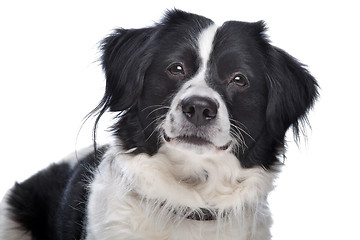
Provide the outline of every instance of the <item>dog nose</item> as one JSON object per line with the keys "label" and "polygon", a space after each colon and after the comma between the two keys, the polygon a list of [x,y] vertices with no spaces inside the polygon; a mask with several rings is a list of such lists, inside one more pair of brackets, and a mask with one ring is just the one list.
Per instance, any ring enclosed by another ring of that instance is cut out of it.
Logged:
{"label": "dog nose", "polygon": [[217,114],[218,104],[215,100],[207,97],[193,96],[192,96],[182,100],[181,104],[183,113],[185,115],[189,122],[193,123],[195,126],[199,126],[207,124],[209,122],[216,117]]}

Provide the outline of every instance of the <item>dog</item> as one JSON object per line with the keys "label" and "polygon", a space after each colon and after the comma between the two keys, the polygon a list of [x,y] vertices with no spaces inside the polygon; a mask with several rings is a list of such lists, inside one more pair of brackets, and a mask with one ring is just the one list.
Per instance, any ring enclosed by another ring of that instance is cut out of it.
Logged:
{"label": "dog", "polygon": [[114,123],[110,128],[113,136],[107,145],[97,146],[79,152],[78,156],[53,164],[21,183],[17,183],[7,194],[2,203],[0,235],[2,240],[59,239],[65,240],[164,239],[213,239],[262,240],[271,239],[270,229],[272,220],[267,201],[268,193],[273,190],[273,182],[281,168],[286,143],[285,134],[289,128],[293,128],[295,137],[299,137],[299,129],[304,122],[318,95],[318,84],[303,64],[284,51],[272,45],[267,37],[265,22],[250,22],[229,21],[218,27],[213,21],[205,17],[175,9],[167,11],[162,20],[150,27],[139,29],[117,29],[100,43],[101,61],[106,80],[105,94],[100,103],[90,114],[96,116],[94,135],[99,121],[106,112],[115,113]]}

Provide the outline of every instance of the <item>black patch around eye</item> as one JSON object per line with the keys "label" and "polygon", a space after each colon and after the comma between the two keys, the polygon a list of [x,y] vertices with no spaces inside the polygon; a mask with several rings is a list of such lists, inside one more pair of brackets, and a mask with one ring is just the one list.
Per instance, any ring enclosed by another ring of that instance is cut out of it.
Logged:
{"label": "black patch around eye", "polygon": [[231,83],[233,83],[242,88],[248,86],[249,84],[248,78],[243,74],[239,73],[237,74],[232,78]]}
{"label": "black patch around eye", "polygon": [[179,63],[173,63],[175,64],[171,64],[168,68],[169,69],[167,69],[170,74],[174,76],[178,76],[182,77],[185,76],[185,70],[183,66],[183,64]]}
{"label": "black patch around eye", "polygon": [[246,75],[242,73],[235,73],[229,78],[228,82],[228,86],[229,86],[233,88],[241,89],[241,90],[245,89],[249,87],[250,83]]}

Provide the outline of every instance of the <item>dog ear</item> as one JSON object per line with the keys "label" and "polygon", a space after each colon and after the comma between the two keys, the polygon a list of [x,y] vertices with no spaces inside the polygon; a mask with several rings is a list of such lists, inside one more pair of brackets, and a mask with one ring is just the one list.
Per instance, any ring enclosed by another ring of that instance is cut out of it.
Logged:
{"label": "dog ear", "polygon": [[270,134],[277,142],[283,142],[286,131],[292,125],[293,127],[295,139],[297,139],[299,135],[299,123],[307,120],[306,116],[308,111],[312,106],[318,94],[317,90],[318,86],[316,81],[312,75],[306,70],[304,66],[291,56],[279,48],[271,47],[269,57],[266,68],[268,81],[269,94],[268,98],[269,98],[266,115],[267,127]]}
{"label": "dog ear", "polygon": [[124,29],[118,29],[112,34],[103,40],[101,44],[101,49],[103,53],[101,60],[102,60],[102,65],[106,78],[106,85],[105,94],[100,105],[105,108],[111,111],[121,111],[129,109],[136,104],[136,101],[141,93],[146,70],[151,62],[151,55],[150,44],[155,28],[144,28],[142,29],[132,29],[128,30]]}

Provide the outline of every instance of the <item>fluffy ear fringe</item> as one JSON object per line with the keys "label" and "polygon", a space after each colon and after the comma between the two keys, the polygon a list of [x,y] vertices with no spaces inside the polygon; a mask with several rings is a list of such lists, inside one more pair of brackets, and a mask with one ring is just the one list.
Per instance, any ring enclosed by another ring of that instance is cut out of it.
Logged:
{"label": "fluffy ear fringe", "polygon": [[142,90],[143,83],[146,71],[150,64],[153,52],[151,45],[151,40],[154,36],[155,28],[132,29],[117,29],[100,43],[100,48],[102,55],[100,60],[105,74],[106,82],[105,93],[102,99],[96,108],[95,108],[84,118],[84,122],[88,120],[92,116],[96,117],[93,129],[93,138],[94,148],[96,151],[96,135],[98,124],[104,113],[108,111],[117,112],[121,115],[128,111],[136,105]]}
{"label": "fluffy ear fringe", "polygon": [[311,109],[318,96],[318,85],[314,77],[308,72],[304,66],[291,56],[279,48],[273,47],[271,50],[270,56],[272,60],[268,62],[266,76],[267,76],[269,92],[269,101],[266,114],[267,126],[270,135],[278,142],[282,143],[286,132],[289,127],[292,125],[295,139],[298,140],[301,127],[308,123],[307,116],[309,109]]}
{"label": "fluffy ear fringe", "polygon": [[103,40],[100,47],[103,53],[101,60],[102,60],[102,65],[106,78],[106,88],[104,97],[100,105],[108,108],[112,111],[121,111],[126,110],[134,106],[141,92],[145,73],[151,62],[152,50],[151,52],[150,40],[154,32],[154,28],[144,28],[142,29],[133,29],[129,30],[123,29],[118,29],[112,34]]}

